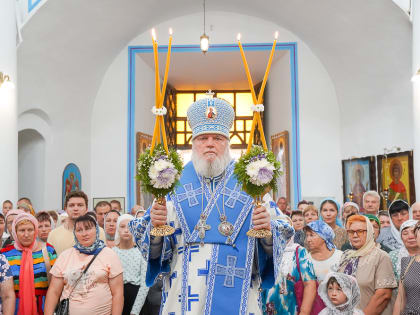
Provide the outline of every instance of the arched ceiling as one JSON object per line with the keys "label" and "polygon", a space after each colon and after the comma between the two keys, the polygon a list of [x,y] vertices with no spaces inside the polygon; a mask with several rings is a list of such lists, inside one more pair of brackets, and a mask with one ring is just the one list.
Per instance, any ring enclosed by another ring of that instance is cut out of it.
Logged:
{"label": "arched ceiling", "polygon": [[[82,104],[86,108],[91,108],[98,89],[106,70],[117,55],[133,38],[155,25],[175,17],[202,11],[202,2],[195,0],[121,0],[68,0],[66,1],[48,1],[31,19],[23,28],[23,41],[18,50],[19,111],[21,112],[33,106],[41,106],[45,103],[50,104],[46,110],[53,118],[55,111],[71,111],[71,104]],[[299,0],[288,1],[270,0],[259,1],[251,0],[207,0],[207,10],[212,11],[225,11],[254,16],[271,21],[294,33],[308,45],[323,63],[335,83],[339,102],[359,89],[367,89],[366,85],[374,78],[410,77],[411,51],[411,27],[408,17],[390,0],[321,0],[317,1]],[[401,50],[405,51],[406,58],[401,58]],[[390,84],[392,80],[387,80],[384,85]]]}

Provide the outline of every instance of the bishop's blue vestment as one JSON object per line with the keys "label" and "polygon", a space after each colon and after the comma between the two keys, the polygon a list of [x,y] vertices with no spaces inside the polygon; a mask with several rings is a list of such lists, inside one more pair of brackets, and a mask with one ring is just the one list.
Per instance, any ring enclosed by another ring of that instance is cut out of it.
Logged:
{"label": "bishop's blue vestment", "polygon": [[[196,173],[192,162],[188,163],[185,167],[175,192],[167,196],[168,223],[175,228],[175,233],[167,237],[153,238],[150,234],[151,227],[150,216],[147,214],[142,218],[131,221],[129,225],[137,244],[148,264],[146,282],[150,287],[158,276],[163,278],[163,284],[161,315],[203,314],[220,315],[258,315],[262,314],[260,293],[262,288],[272,287],[279,270],[282,256],[286,243],[293,234],[293,228],[285,221],[275,219],[281,213],[273,201],[264,204],[272,216],[271,225],[273,236],[272,242],[247,237],[246,233],[252,226],[253,199],[241,190],[241,187],[233,173],[234,165],[233,160],[222,175],[211,179],[201,177]],[[226,215],[226,220],[233,225],[233,233],[229,236],[221,234],[218,229],[221,214]],[[204,214],[206,230],[196,228]],[[160,249],[157,255],[152,253],[157,243]]]}

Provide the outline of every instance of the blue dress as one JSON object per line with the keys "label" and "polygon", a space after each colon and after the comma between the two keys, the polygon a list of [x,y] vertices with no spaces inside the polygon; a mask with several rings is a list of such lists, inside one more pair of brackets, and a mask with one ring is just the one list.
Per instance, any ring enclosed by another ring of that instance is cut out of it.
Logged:
{"label": "blue dress", "polygon": [[[271,289],[262,291],[262,302],[264,314],[268,315],[281,314],[297,314],[297,303],[294,288],[295,283],[301,279],[297,268],[295,250],[293,250],[292,263],[292,272],[286,275],[286,279],[281,279],[279,283],[277,282]],[[316,277],[313,265],[305,248],[298,246],[298,255],[300,264],[300,268],[303,281],[316,280]],[[282,283],[285,283],[286,289],[282,294]],[[288,259],[286,254],[283,259]]]}

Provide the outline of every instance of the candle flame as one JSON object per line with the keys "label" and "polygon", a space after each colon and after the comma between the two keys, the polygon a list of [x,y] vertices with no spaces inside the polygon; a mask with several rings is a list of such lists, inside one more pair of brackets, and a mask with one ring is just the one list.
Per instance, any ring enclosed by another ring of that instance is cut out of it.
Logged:
{"label": "candle flame", "polygon": [[169,35],[172,35],[173,33],[173,29],[171,28],[169,28]]}
{"label": "candle flame", "polygon": [[278,38],[278,34],[279,36],[278,31],[276,31],[274,35],[276,41]]}
{"label": "candle flame", "polygon": [[152,28],[151,33],[152,38],[155,42],[156,40],[156,33],[154,28]]}
{"label": "candle flame", "polygon": [[241,33],[238,33],[237,36],[237,41],[240,41],[241,39]]}

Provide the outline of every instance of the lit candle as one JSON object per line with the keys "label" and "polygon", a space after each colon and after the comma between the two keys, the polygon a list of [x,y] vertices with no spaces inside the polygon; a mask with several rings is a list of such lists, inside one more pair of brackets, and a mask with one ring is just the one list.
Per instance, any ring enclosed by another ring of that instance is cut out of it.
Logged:
{"label": "lit candle", "polygon": [[254,88],[252,81],[252,79],[247,62],[243,49],[240,39],[241,39],[241,35],[240,32],[237,36],[238,45],[240,49],[241,54],[245,69],[249,85],[252,95],[254,104],[256,104],[257,101]]}
{"label": "lit candle", "polygon": [[169,40],[167,56],[166,63],[164,78],[161,95],[160,106],[158,107],[162,107],[166,90],[167,83],[168,77],[169,68],[170,64],[171,52],[172,36],[173,32],[171,27],[169,30],[170,37],[169,35]]}
{"label": "lit candle", "polygon": [[278,34],[278,32],[276,32],[275,35],[275,37],[270,55],[266,70],[262,83],[258,98],[258,104],[261,104],[263,95],[267,80],[268,76],[271,66],[274,53],[276,45]]}

